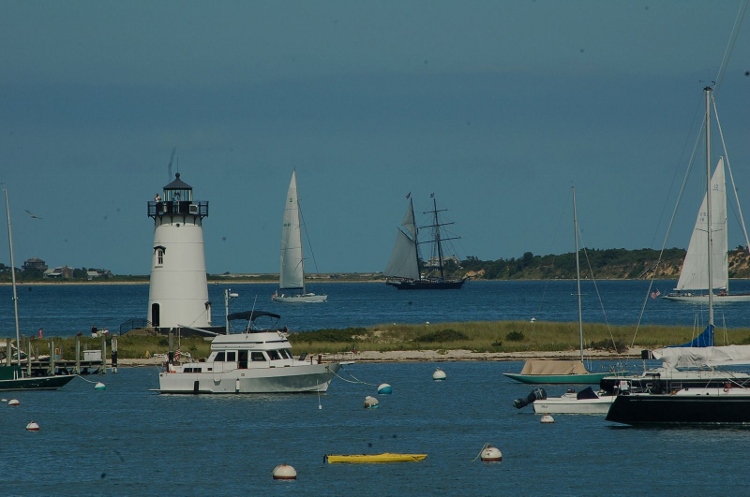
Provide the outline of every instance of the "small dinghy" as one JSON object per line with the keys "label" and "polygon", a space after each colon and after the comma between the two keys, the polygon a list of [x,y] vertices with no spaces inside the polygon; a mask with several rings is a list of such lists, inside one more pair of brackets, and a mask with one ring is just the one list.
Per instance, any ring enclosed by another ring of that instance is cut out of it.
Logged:
{"label": "small dinghy", "polygon": [[428,454],[414,454],[392,453],[382,453],[380,454],[368,454],[346,455],[326,455],[325,459],[329,464],[338,463],[389,463],[412,462],[418,462],[424,460]]}

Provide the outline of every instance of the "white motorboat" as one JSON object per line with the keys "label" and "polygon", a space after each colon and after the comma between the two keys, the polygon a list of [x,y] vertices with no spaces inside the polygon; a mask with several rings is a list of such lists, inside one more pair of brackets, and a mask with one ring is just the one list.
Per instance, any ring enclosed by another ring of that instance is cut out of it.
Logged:
{"label": "white motorboat", "polygon": [[[291,346],[286,329],[270,330],[255,330],[249,325],[244,332],[218,335],[212,340],[210,356],[204,361],[193,361],[183,364],[168,364],[166,371],[159,373],[159,393],[223,394],[274,393],[325,393],[333,378],[341,367],[341,363],[323,363],[320,358],[307,358],[305,353],[295,359],[292,355]],[[231,314],[228,319],[247,319],[250,324],[259,315],[279,316],[260,311]]]}
{"label": "white motorboat", "polygon": [[594,392],[590,386],[578,392],[572,389],[561,396],[537,400],[533,401],[533,409],[536,414],[607,414],[611,405],[616,397],[615,395],[609,395],[604,391]]}

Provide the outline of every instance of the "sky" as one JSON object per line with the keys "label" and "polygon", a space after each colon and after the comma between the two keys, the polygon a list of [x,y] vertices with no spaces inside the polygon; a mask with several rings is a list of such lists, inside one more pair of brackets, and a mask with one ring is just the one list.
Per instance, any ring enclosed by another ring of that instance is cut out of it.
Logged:
{"label": "sky", "polygon": [[[411,192],[418,214],[429,207],[431,193],[461,239],[454,244],[459,256],[493,260],[573,251],[571,187],[575,185],[582,240],[588,249],[661,249],[700,130],[705,86],[718,80],[714,94],[740,199],[750,188],[750,19],[731,36],[748,1],[465,1],[101,1],[0,1],[0,180],[9,193],[16,267],[36,256],[51,266],[106,268],[118,274],[149,274],[154,228],[146,206],[178,170],[197,200],[209,201],[209,215],[203,222],[208,273],[278,273],[282,214],[291,172],[296,168],[301,204],[309,240],[307,272],[378,272],[386,265]],[[704,186],[705,165],[698,150],[666,247],[687,247]],[[745,243],[734,219],[730,218],[730,247]],[[7,233],[2,229],[0,259],[8,266]]]}

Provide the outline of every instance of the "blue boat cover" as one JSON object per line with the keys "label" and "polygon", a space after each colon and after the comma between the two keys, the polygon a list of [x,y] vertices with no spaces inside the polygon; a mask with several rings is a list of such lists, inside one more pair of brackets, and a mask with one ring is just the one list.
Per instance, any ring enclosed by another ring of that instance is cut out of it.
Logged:
{"label": "blue boat cover", "polygon": [[680,345],[675,345],[670,347],[710,347],[714,345],[714,325],[708,325],[706,329],[701,334],[691,341]]}

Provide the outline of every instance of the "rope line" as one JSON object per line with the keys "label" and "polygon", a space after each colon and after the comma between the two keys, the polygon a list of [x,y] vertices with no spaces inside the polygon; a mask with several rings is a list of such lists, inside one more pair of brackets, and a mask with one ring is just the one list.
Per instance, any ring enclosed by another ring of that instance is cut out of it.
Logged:
{"label": "rope line", "polygon": [[349,376],[355,380],[355,381],[348,380],[337,373],[335,371],[334,374],[335,376],[348,383],[357,384],[361,384],[369,386],[377,387],[377,385],[371,384],[360,380],[342,366],[341,370],[346,372]]}

